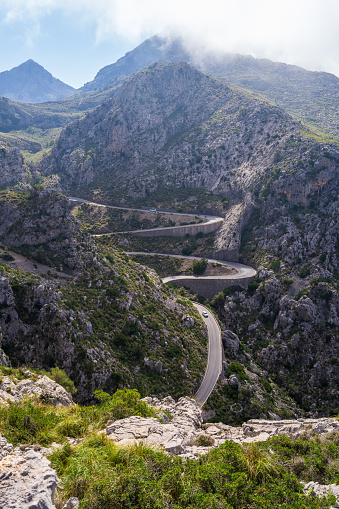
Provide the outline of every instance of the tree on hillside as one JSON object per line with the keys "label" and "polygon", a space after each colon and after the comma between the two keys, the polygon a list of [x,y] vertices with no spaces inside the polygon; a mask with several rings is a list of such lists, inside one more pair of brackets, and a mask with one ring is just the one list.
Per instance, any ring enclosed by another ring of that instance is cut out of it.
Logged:
{"label": "tree on hillside", "polygon": [[207,265],[208,261],[204,258],[200,260],[195,260],[193,263],[193,268],[192,266],[193,274],[196,275],[201,275],[205,272]]}

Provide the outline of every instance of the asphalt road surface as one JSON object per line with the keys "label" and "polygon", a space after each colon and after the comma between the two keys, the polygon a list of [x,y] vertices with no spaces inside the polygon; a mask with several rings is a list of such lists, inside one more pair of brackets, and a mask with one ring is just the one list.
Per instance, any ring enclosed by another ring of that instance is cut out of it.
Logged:
{"label": "asphalt road surface", "polygon": [[[214,388],[222,370],[222,344],[220,328],[217,321],[209,309],[202,305],[197,303],[193,303],[201,315],[207,327],[209,340],[208,351],[208,358],[207,365],[203,381],[194,398],[200,406],[204,405]],[[202,315],[203,311],[207,312],[208,316],[207,318]]]}

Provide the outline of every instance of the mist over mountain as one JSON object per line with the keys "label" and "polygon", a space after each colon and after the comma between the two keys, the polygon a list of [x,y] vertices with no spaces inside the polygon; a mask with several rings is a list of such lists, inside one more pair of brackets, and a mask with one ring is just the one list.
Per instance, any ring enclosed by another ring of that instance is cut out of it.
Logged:
{"label": "mist over mountain", "polygon": [[58,100],[69,96],[75,92],[74,88],[53,77],[46,69],[31,59],[8,71],[0,72],[0,96],[5,97],[17,102],[32,103],[38,103]]}
{"label": "mist over mountain", "polygon": [[339,79],[330,73],[308,71],[300,67],[272,61],[267,59],[257,59],[249,55],[242,55],[209,50],[186,43],[184,39],[178,37],[170,38],[157,35],[148,39],[114,63],[105,67],[99,71],[93,81],[86,84],[80,91],[88,91],[108,87],[155,62],[173,62],[184,61],[196,68],[211,75],[250,90],[282,107],[292,115],[313,127],[335,137],[339,137]]}

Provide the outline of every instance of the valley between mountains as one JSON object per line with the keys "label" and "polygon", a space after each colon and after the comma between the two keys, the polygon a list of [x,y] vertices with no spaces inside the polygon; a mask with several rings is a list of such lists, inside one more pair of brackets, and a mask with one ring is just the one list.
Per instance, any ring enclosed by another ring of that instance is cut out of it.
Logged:
{"label": "valley between mountains", "polygon": [[[54,86],[43,93],[65,93],[64,98],[39,103],[27,88],[22,92],[37,102],[24,103],[0,98],[0,368],[3,378],[0,431],[12,443],[50,445],[56,438],[62,448],[49,451],[65,487],[57,509],[66,502],[65,493],[80,499],[80,508],[107,508],[84,473],[66,481],[80,454],[105,455],[105,464],[121,464],[104,436],[96,433],[104,426],[116,432],[115,422],[121,419],[172,419],[170,413],[191,400],[186,399],[177,404],[170,398],[195,397],[202,406],[197,420],[204,420],[206,446],[231,426],[246,426],[249,420],[308,422],[315,428],[324,421],[327,435],[318,439],[310,428],[304,428],[287,443],[283,437],[252,450],[254,458],[266,458],[269,474],[251,475],[244,466],[251,452],[241,443],[241,452],[230,443],[204,459],[184,459],[201,467],[215,454],[219,467],[232,457],[243,473],[236,478],[239,494],[255,487],[255,495],[241,506],[229,494],[216,504],[221,488],[206,488],[200,506],[184,502],[184,488],[160,507],[255,507],[277,507],[260,490],[269,485],[273,494],[273,479],[281,479],[282,507],[330,507],[331,501],[307,498],[296,479],[339,484],[336,427],[339,403],[339,264],[339,153],[336,122],[337,78],[238,56],[196,63],[180,44],[152,38],[113,65],[103,69],[92,82],[76,92],[49,78],[31,62],[23,70]],[[39,391],[34,404],[28,400],[6,401],[5,395],[37,382],[46,375],[67,386],[77,404],[56,415]],[[142,443],[133,459],[144,458],[161,470],[159,452],[142,452]],[[54,423],[53,433],[40,425],[40,411]],[[152,507],[141,504],[138,484],[138,501],[124,506],[118,496],[117,507]],[[315,101],[315,90],[329,90],[324,101]],[[320,461],[304,459],[311,452],[316,455],[325,450]],[[153,406],[154,401],[164,409],[160,418]],[[104,493],[115,493],[108,478]],[[287,471],[285,453],[292,450]],[[85,439],[84,448],[71,440]],[[212,322],[216,341],[210,342]]]}

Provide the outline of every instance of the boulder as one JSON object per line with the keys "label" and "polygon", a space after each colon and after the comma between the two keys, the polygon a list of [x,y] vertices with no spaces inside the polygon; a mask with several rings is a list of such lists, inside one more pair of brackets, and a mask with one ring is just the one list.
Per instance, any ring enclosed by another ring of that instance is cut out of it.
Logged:
{"label": "boulder", "polygon": [[79,499],[76,497],[71,497],[66,503],[63,507],[62,509],[78,509],[79,505]]}
{"label": "boulder", "polygon": [[24,396],[37,396],[47,402],[56,406],[60,405],[65,406],[69,406],[73,404],[72,396],[60,385],[46,376],[38,376],[36,380],[32,378],[22,380],[16,383],[15,383],[8,377],[5,375],[0,383],[0,403],[5,405],[9,402],[15,402],[22,401]]}
{"label": "boulder", "polygon": [[186,327],[189,328],[193,327],[195,324],[194,318],[189,315],[184,315],[183,318],[183,322]]}
{"label": "boulder", "polygon": [[304,490],[303,490],[305,494],[314,494],[317,496],[321,497],[330,495],[334,495],[336,499],[336,504],[331,507],[339,508],[339,485],[334,484],[324,485],[319,484],[318,482],[311,481],[307,483],[302,483],[304,486]]}
{"label": "boulder", "polygon": [[239,337],[234,333],[229,330],[226,330],[222,332],[222,339],[223,345],[225,350],[230,350],[236,353],[239,349],[240,343]]}
{"label": "boulder", "polygon": [[154,406],[158,410],[170,412],[172,417],[169,422],[161,423],[157,418],[144,418],[137,416],[121,419],[107,425],[106,432],[108,438],[122,444],[128,444],[142,441],[147,444],[152,444],[160,447],[170,454],[183,454],[188,443],[195,437],[197,429],[200,429],[202,422],[201,410],[195,401],[187,397],[181,398],[176,404],[172,398],[168,397],[161,401],[156,398],[145,398],[146,402]]}
{"label": "boulder", "polygon": [[144,360],[145,365],[150,369],[155,371],[159,373],[162,373],[163,368],[163,364],[162,361],[158,360],[157,361],[149,359],[150,358],[145,357]]}
{"label": "boulder", "polygon": [[0,507],[5,509],[31,509],[35,508],[44,509],[55,509],[53,502],[53,497],[58,481],[56,473],[51,467],[50,462],[45,458],[41,452],[29,449],[25,451],[16,450],[14,454],[7,454],[0,462]]}
{"label": "boulder", "polygon": [[0,435],[0,460],[1,460],[13,451],[13,447],[12,444],[8,443],[6,439]]}
{"label": "boulder", "polygon": [[228,381],[228,385],[235,387],[236,385],[238,388],[242,385],[241,384],[239,380],[235,374],[233,374],[226,380]]}

